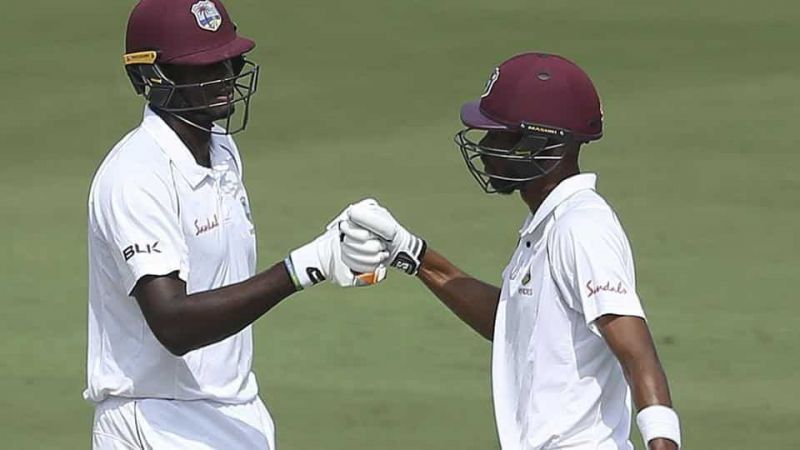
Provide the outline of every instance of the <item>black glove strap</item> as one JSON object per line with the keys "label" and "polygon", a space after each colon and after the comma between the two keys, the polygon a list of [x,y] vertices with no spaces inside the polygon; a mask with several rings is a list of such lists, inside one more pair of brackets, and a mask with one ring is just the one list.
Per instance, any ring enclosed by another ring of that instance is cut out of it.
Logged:
{"label": "black glove strap", "polygon": [[401,270],[410,275],[415,275],[418,273],[422,260],[427,249],[427,244],[425,240],[416,237],[416,241],[410,253],[403,251],[399,252],[391,263],[392,266]]}

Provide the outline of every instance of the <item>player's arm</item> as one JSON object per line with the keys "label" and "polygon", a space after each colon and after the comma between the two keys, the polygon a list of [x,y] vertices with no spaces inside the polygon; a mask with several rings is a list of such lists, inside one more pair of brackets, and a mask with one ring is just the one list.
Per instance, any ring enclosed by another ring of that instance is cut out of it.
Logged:
{"label": "player's arm", "polygon": [[[294,251],[283,261],[245,281],[213,290],[187,295],[186,282],[180,278],[180,271],[175,271],[165,276],[144,276],[136,283],[133,293],[149,326],[159,341],[173,354],[182,355],[190,351],[222,340],[236,333],[266,313],[292,293],[330,279],[340,286],[366,286],[381,281],[383,273],[367,273],[356,277],[341,260],[341,242],[339,229],[330,229],[312,242]],[[368,239],[352,250],[357,257],[373,268],[386,256],[383,245],[376,239]]]}
{"label": "player's arm", "polygon": [[175,355],[182,355],[188,352],[222,340],[237,333],[260,317],[297,290],[283,261],[245,281],[218,289],[187,295],[186,283],[178,277],[177,271],[165,276],[145,276],[138,281],[133,291],[135,297],[152,332],[165,348]]}
{"label": "player's arm", "polygon": [[470,276],[462,271],[443,256],[428,248],[422,259],[420,268],[417,275],[430,291],[458,317],[490,342],[493,338],[495,316],[500,295],[500,289]]}
{"label": "player's arm", "polygon": [[[596,320],[596,324],[606,342],[621,364],[623,371],[632,391],[634,403],[639,413],[654,405],[658,410],[658,406],[671,408],[672,404],[666,375],[659,360],[653,340],[646,322],[641,317],[610,315],[603,316]],[[678,450],[677,442],[664,438],[656,438],[649,441],[649,450]],[[669,426],[670,418],[666,418],[663,424],[655,422],[653,426]],[[641,416],[637,416],[640,427],[648,425],[642,424]],[[669,414],[669,411],[663,410],[659,412]],[[658,421],[658,414],[654,420]]]}
{"label": "player's arm", "polygon": [[349,225],[343,228],[345,239],[343,246],[343,258],[350,267],[357,270],[359,264],[350,260],[349,242],[356,242],[369,237],[371,232],[388,242],[389,251],[388,264],[411,275],[417,275],[428,288],[433,293],[464,322],[488,340],[493,338],[494,321],[500,294],[500,289],[469,276],[458,268],[443,256],[427,247],[425,241],[412,234],[398,223],[387,210],[376,204],[360,204],[348,209]]}
{"label": "player's arm", "polygon": [[[171,353],[178,355],[222,340],[238,332],[297,290],[309,287],[327,279],[341,286],[354,286],[376,283],[380,278],[356,277],[342,261],[340,231],[333,227],[311,242],[293,251],[284,261],[245,281],[218,289],[188,295],[186,283],[190,272],[188,247],[175,206],[168,201],[172,196],[167,183],[149,172],[128,180],[112,180],[90,204],[97,230],[107,243],[109,252],[114,256],[122,287],[134,297],[154,335]],[[352,250],[362,259],[375,265],[386,255],[380,240],[373,239]]]}
{"label": "player's arm", "polygon": [[645,314],[636,290],[632,253],[627,238],[618,223],[608,211],[592,210],[572,217],[563,216],[553,233],[548,252],[556,284],[566,305],[582,315],[590,331],[604,339],[619,361],[632,391],[638,412],[637,421],[641,433],[650,450],[677,450],[680,445],[680,428],[677,414],[673,410],[667,381],[645,320]]}
{"label": "player's arm", "polygon": [[[370,274],[355,276],[342,261],[339,253],[340,237],[338,230],[332,229],[312,242],[294,251],[283,261],[245,281],[220,288],[187,295],[186,284],[177,270],[165,276],[146,275],[139,279],[132,292],[138,303],[149,326],[158,340],[173,354],[180,355],[219,341],[239,332],[293,293],[331,278],[339,287],[362,286],[378,283],[384,275]],[[385,256],[380,242],[373,240],[370,247],[359,252],[361,259],[375,261],[374,266]]]}

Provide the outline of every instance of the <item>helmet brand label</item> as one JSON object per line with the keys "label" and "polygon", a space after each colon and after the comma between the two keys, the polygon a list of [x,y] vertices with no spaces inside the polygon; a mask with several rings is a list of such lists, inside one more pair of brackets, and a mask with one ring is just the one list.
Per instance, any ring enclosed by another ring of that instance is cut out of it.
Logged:
{"label": "helmet brand label", "polygon": [[123,59],[125,65],[146,64],[155,64],[157,57],[157,52],[153,51],[146,51],[142,52],[138,52],[125,54]]}
{"label": "helmet brand label", "polygon": [[562,136],[566,135],[564,131],[556,128],[551,128],[546,126],[526,123],[522,123],[521,126],[523,129],[529,132],[541,133],[551,135]]}

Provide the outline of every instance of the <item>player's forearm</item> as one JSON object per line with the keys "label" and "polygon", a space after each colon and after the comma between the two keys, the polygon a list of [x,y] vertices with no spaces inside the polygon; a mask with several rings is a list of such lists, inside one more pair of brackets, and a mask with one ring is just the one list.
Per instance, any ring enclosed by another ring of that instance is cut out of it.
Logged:
{"label": "player's forearm", "polygon": [[[657,405],[672,407],[672,403],[666,375],[654,350],[651,354],[641,356],[628,363],[623,363],[623,368],[632,391],[635,407],[640,411],[650,406]],[[670,439],[652,439],[648,444],[648,450],[678,450],[677,444]]]}
{"label": "player's forearm", "polygon": [[[598,327],[609,346],[619,361],[632,392],[633,400],[638,412],[652,406],[663,406],[671,408],[672,404],[667,377],[658,357],[654,342],[645,321],[637,317],[606,315],[597,320]],[[652,439],[648,444],[649,450],[678,450],[677,444],[670,439]]]}
{"label": "player's forearm", "polygon": [[237,333],[274,307],[282,300],[296,291],[283,263],[279,263],[245,281],[225,287],[176,298],[171,308],[147,314],[149,325],[160,342],[173,354],[182,355],[188,352],[220,341]]}
{"label": "player's forearm", "polygon": [[638,411],[650,406],[655,405],[672,406],[671,398],[667,378],[659,359],[653,342],[649,332],[646,328],[637,338],[638,345],[631,345],[623,349],[618,349],[617,355],[632,391],[633,401]]}
{"label": "player's forearm", "polygon": [[672,403],[667,380],[666,375],[655,353],[641,356],[622,365],[631,388],[634,402],[638,410],[654,405],[672,406]]}
{"label": "player's forearm", "polygon": [[631,388],[635,405],[640,410],[652,405],[672,406],[667,379],[658,357],[654,342],[644,319],[638,317],[607,315],[597,319],[597,326],[612,351],[620,362],[625,376]]}
{"label": "player's forearm", "polygon": [[429,289],[452,311],[463,321],[488,340],[493,340],[494,321],[500,294],[500,289],[476,279],[463,272],[441,255],[429,248],[424,257],[418,276]]}

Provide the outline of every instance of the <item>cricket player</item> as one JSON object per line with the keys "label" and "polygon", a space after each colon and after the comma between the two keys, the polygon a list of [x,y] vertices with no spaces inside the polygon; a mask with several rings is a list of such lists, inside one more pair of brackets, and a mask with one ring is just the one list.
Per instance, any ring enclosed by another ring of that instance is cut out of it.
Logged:
{"label": "cricket player", "polygon": [[341,228],[348,238],[343,248],[343,259],[352,269],[369,269],[370,260],[362,260],[351,243],[379,236],[389,243],[390,255],[387,262],[411,275],[415,275],[464,322],[493,343],[492,368],[493,399],[499,439],[503,450],[633,450],[629,437],[631,424],[631,402],[637,409],[636,421],[649,450],[676,450],[681,442],[678,416],[672,408],[667,379],[659,361],[636,289],[633,259],[629,242],[613,209],[595,190],[596,176],[579,170],[578,157],[582,146],[602,137],[602,108],[592,81],[578,66],[560,56],[530,52],[510,58],[494,70],[480,99],[462,106],[461,118],[466,127],[455,138],[469,169],[485,191],[510,194],[517,190],[530,212],[519,230],[519,243],[503,273],[500,287],[470,277],[398,223],[387,210],[374,203],[355,205],[347,211],[349,219]]}
{"label": "cricket player", "polygon": [[[140,0],[129,17],[124,65],[136,91],[146,99],[143,122],[112,149],[96,172],[88,199],[89,288],[87,387],[83,397],[95,404],[92,447],[96,449],[275,449],[274,421],[258,396],[258,386],[252,370],[252,323],[294,292],[330,279],[342,287],[380,282],[382,271],[355,276],[341,261],[341,235],[336,220],[327,232],[263,272],[256,274],[256,240],[239,151],[231,135],[247,126],[249,102],[256,89],[259,68],[243,56],[254,48],[254,41],[238,36],[235,25],[219,0]],[[349,248],[360,261],[380,261],[387,256],[381,240],[363,240]],[[238,126],[232,120],[238,109]]]}

